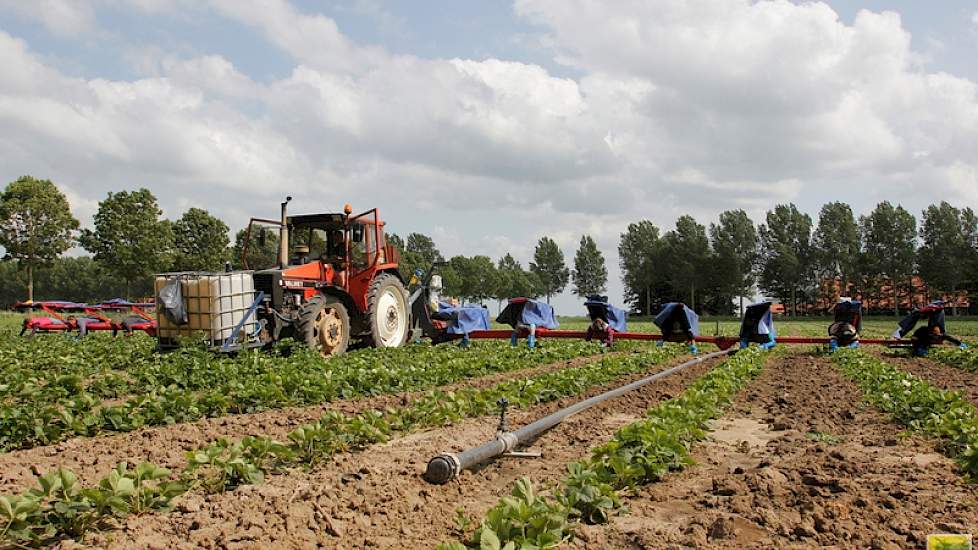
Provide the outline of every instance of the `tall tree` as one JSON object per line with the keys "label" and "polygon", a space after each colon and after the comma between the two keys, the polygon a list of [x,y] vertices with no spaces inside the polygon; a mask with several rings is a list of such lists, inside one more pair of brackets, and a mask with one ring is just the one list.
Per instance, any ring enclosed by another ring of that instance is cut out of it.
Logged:
{"label": "tall tree", "polygon": [[842,202],[832,202],[822,205],[813,241],[816,264],[820,269],[819,276],[834,279],[839,278],[842,293],[846,293],[850,282],[858,279],[858,270],[861,263],[861,244],[859,227],[849,205]]}
{"label": "tall tree", "polygon": [[900,282],[908,279],[914,273],[914,259],[916,243],[916,221],[914,216],[900,206],[895,206],[885,201],[878,204],[870,214],[860,218],[860,231],[863,244],[863,269],[866,275],[880,281],[885,281],[889,283],[893,301],[894,315],[899,315],[899,294]]}
{"label": "tall tree", "polygon": [[767,211],[766,223],[760,227],[759,234],[761,245],[761,261],[760,286],[765,292],[791,304],[792,315],[797,315],[798,292],[807,284],[811,283],[812,260],[811,247],[811,235],[812,221],[809,215],[800,212],[794,204],[777,205],[773,211]]}
{"label": "tall tree", "polygon": [[94,259],[109,272],[126,282],[126,294],[130,295],[133,282],[148,278],[170,266],[172,262],[173,237],[172,226],[168,221],[160,219],[162,212],[155,196],[147,189],[143,188],[136,191],[110,192],[105,200],[101,201],[94,219],[94,230],[83,230],[80,241],[85,249],[93,253]]}
{"label": "tall tree", "polygon": [[588,235],[583,235],[574,260],[574,268],[572,276],[574,286],[573,293],[582,297],[599,294],[605,291],[607,282],[607,270],[604,257],[598,249],[595,241]]}
{"label": "tall tree", "polygon": [[229,243],[228,233],[229,229],[225,223],[202,209],[194,207],[186,211],[173,225],[175,255],[173,268],[179,271],[202,270],[218,271],[222,268],[229,255],[228,247]]}
{"label": "tall tree", "polygon": [[920,230],[921,246],[917,255],[919,273],[926,283],[935,291],[953,296],[952,311],[956,313],[957,302],[956,295],[970,275],[969,268],[973,265],[975,252],[973,245],[974,235],[978,234],[978,221],[973,211],[969,208],[959,210],[946,202],[942,202],[938,205],[930,205],[923,213]]}
{"label": "tall tree", "polygon": [[660,256],[662,263],[661,268],[664,272],[669,283],[677,291],[689,298],[688,305],[695,310],[697,290],[703,288],[708,279],[707,272],[710,250],[705,227],[688,215],[683,215],[676,220],[676,229],[663,236],[663,250]]}
{"label": "tall tree", "polygon": [[720,213],[719,224],[710,224],[710,238],[713,251],[712,270],[714,283],[721,297],[740,298],[741,315],[743,308],[743,298],[751,296],[755,280],[755,269],[758,259],[758,234],[752,221],[744,210],[733,210]]}
{"label": "tall tree", "polygon": [[451,276],[443,277],[443,283],[446,294],[459,297],[463,302],[467,299],[477,302],[493,297],[498,286],[497,278],[498,274],[497,269],[489,257],[480,255],[472,257],[454,256],[448,261],[451,269]]}
{"label": "tall tree", "polygon": [[651,314],[652,308],[652,295],[656,280],[656,256],[659,240],[659,229],[651,222],[647,220],[642,220],[636,223],[630,223],[625,232],[621,234],[618,248],[620,265],[625,293],[625,301],[635,309],[647,315]]}
{"label": "tall tree", "polygon": [[565,263],[564,256],[557,243],[548,237],[544,236],[538,242],[535,249],[533,262],[530,263],[530,270],[538,278],[540,286],[540,293],[546,296],[549,304],[552,296],[563,291],[569,280],[570,272]]}
{"label": "tall tree", "polygon": [[434,241],[429,236],[418,233],[410,233],[407,238],[405,251],[410,253],[417,254],[419,259],[423,265],[423,269],[428,269],[432,263],[445,260],[442,255],[435,245]]}
{"label": "tall tree", "polygon": [[79,222],[72,216],[68,202],[63,193],[49,180],[39,180],[29,176],[23,176],[7,186],[0,198],[0,244],[6,249],[7,257],[16,261],[19,267],[25,269],[27,276],[27,299],[32,301],[34,297],[34,273],[37,268],[48,264],[72,246],[75,231],[79,228]]}
{"label": "tall tree", "polygon": [[515,297],[525,297],[534,298],[540,294],[540,281],[536,275],[523,269],[521,264],[508,253],[497,263],[496,278],[496,289],[493,296],[500,303],[504,300]]}

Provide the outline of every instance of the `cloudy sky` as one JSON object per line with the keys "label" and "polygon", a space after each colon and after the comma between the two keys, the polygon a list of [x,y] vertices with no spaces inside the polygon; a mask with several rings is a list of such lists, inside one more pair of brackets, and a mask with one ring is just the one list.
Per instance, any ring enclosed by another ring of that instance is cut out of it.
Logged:
{"label": "cloudy sky", "polygon": [[[178,217],[188,206],[202,206],[238,228],[251,216],[274,216],[281,197],[292,194],[296,212],[378,207],[395,233],[430,233],[445,254],[513,254],[526,264],[540,235],[551,235],[571,259],[582,232],[596,237],[609,262],[611,296],[621,297],[616,250],[618,236],[627,224],[646,217],[667,230],[682,212],[708,223],[725,208],[744,208],[758,221],[775,203],[792,201],[814,215],[826,200],[847,200],[861,214],[883,199],[899,202],[915,212],[938,200],[978,207],[978,0],[888,0],[808,2],[729,0],[516,0],[442,1],[188,0],[0,0],[0,182],[25,174],[53,179],[67,194],[81,222],[86,225],[107,191],[147,186],[159,197],[167,216]],[[572,313],[580,306],[567,295],[557,301],[559,312]]]}

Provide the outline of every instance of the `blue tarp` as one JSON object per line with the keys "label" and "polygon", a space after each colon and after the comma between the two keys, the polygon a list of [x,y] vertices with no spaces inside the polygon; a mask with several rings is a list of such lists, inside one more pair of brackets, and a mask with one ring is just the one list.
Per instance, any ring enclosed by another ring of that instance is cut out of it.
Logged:
{"label": "blue tarp", "polygon": [[490,326],[488,310],[480,306],[466,306],[456,307],[440,301],[439,306],[439,313],[448,315],[449,319],[446,332],[450,334],[462,335],[479,330],[489,330]]}
{"label": "blue tarp", "polygon": [[556,329],[559,325],[552,307],[546,303],[531,299],[521,298],[513,298],[495,320],[499,323],[507,324],[515,328],[519,324],[529,325],[534,324],[537,328]]}
{"label": "blue tarp", "polygon": [[922,319],[926,319],[928,323],[928,328],[938,327],[942,335],[946,333],[946,329],[944,307],[944,302],[940,300],[936,300],[927,306],[919,310],[914,310],[899,322],[899,327],[898,331],[895,335],[903,337],[912,332],[917,323]]}
{"label": "blue tarp", "polygon": [[700,335],[699,327],[698,316],[694,311],[683,304],[676,302],[665,304],[653,323],[660,328],[664,336],[668,336],[672,333],[680,331],[689,333],[694,337]]}
{"label": "blue tarp", "polygon": [[585,303],[586,307],[592,320],[597,316],[605,320],[614,331],[619,332],[627,332],[627,312],[610,304],[605,297],[590,297]]}
{"label": "blue tarp", "polygon": [[745,311],[742,323],[740,338],[746,340],[750,341],[759,340],[766,342],[770,340],[770,337],[776,337],[776,331],[771,310],[772,302],[760,302],[748,305]]}
{"label": "blue tarp", "polygon": [[522,317],[523,323],[528,325],[533,324],[538,328],[553,329],[558,328],[559,324],[555,317],[555,313],[552,307],[548,304],[534,300],[528,300],[523,309]]}

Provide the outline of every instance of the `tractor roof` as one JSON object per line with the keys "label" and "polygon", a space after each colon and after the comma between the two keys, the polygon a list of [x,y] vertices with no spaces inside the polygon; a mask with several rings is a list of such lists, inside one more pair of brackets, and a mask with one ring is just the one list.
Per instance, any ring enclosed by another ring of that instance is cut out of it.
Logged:
{"label": "tractor roof", "polygon": [[311,214],[291,216],[288,217],[288,225],[295,226],[321,228],[333,227],[345,225],[346,217],[343,213],[327,213],[325,214]]}

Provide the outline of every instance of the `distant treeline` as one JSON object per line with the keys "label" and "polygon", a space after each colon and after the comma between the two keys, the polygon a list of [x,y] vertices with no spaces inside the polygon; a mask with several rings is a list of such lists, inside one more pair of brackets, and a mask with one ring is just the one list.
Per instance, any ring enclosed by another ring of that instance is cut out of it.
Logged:
{"label": "distant treeline", "polygon": [[[925,208],[919,221],[902,207],[883,202],[858,220],[846,203],[834,202],[823,205],[816,223],[793,204],[777,205],[758,227],[743,210],[726,211],[707,226],[684,214],[672,229],[664,233],[648,219],[630,224],[620,237],[618,251],[627,305],[635,312],[648,314],[667,301],[683,301],[701,312],[732,314],[738,299],[760,293],[782,301],[791,313],[822,311],[839,295],[860,291],[871,308],[906,309],[925,297],[965,298],[978,292],[978,219],[970,208],[959,209],[945,202]],[[232,244],[227,224],[200,208],[190,208],[177,220],[164,219],[156,197],[147,189],[110,193],[99,204],[92,229],[79,230],[79,222],[72,217],[67,199],[52,182],[25,176],[9,184],[0,198],[0,243],[7,252],[0,266],[0,306],[29,298],[86,301],[122,296],[136,298],[152,295],[152,274],[165,271],[222,270],[226,261],[241,269],[245,229],[236,232]],[[568,287],[580,297],[606,292],[608,274],[604,256],[591,236],[583,234],[569,266],[556,242],[546,236],[537,241],[532,261],[525,269],[510,253],[496,260],[484,255],[450,257],[440,271],[446,294],[467,302],[500,301],[516,296],[549,298]],[[411,232],[405,239],[390,233],[387,240],[401,251],[401,271],[404,279],[445,259],[430,236]],[[277,257],[278,233],[266,228],[253,235],[248,247],[248,266],[253,269],[274,266]],[[69,258],[63,254],[79,244],[90,255]]]}

